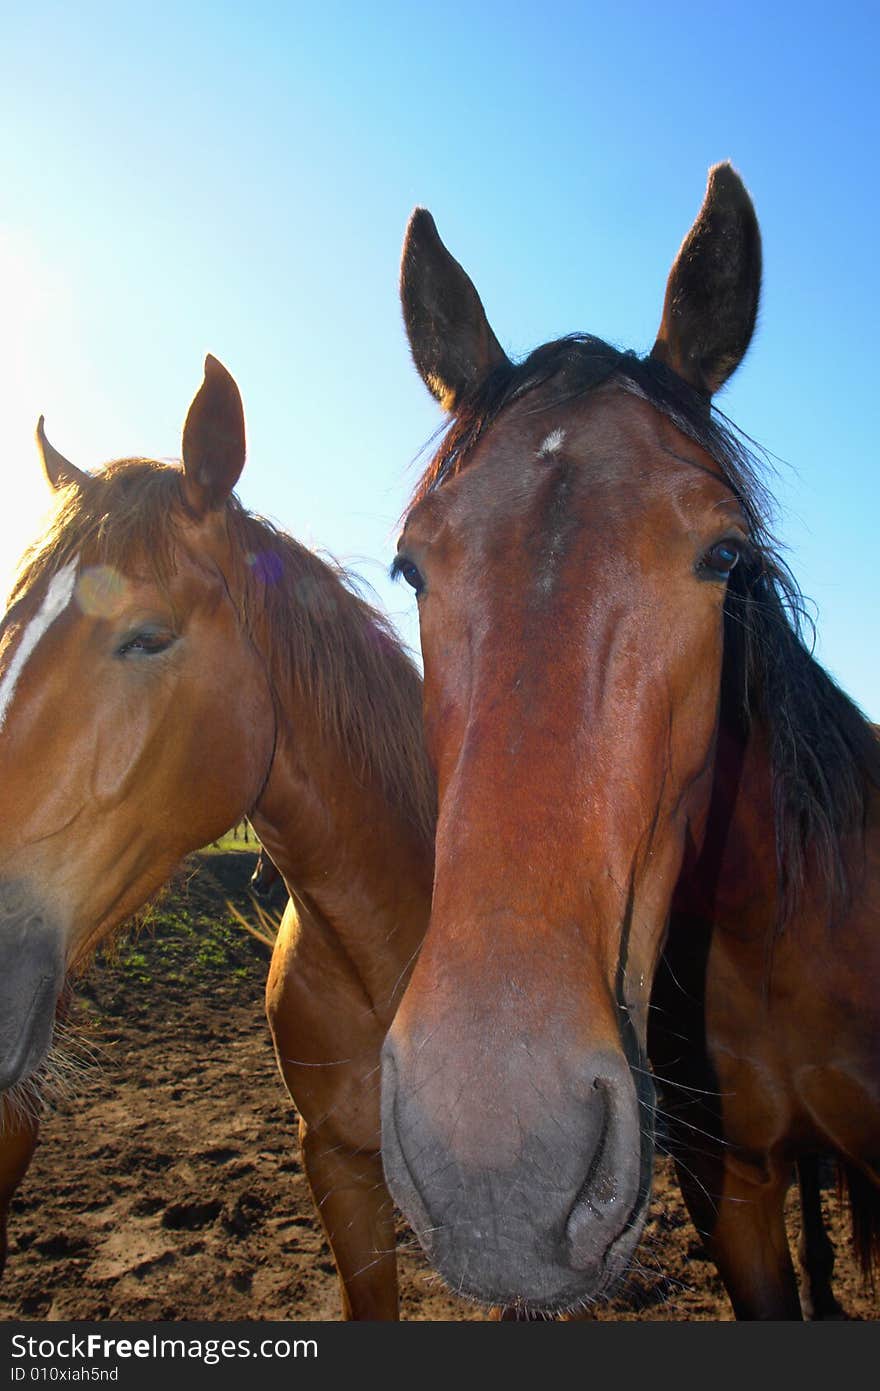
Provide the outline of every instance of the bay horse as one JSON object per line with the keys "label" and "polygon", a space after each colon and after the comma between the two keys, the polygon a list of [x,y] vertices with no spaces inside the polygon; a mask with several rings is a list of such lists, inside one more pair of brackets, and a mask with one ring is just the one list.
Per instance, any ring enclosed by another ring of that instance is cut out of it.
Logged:
{"label": "bay horse", "polygon": [[737,172],[727,163],[712,168],[703,205],[671,268],[656,344],[643,358],[581,333],[544,345],[516,364],[502,350],[471,280],[442,243],[430,213],[416,209],[404,240],[400,296],[414,364],[450,422],[408,510],[393,568],[417,593],[423,659],[426,740],[439,785],[433,906],[427,936],[383,1050],[383,1157],[388,1184],[439,1273],[463,1296],[528,1312],[581,1309],[608,1291],[628,1266],[642,1231],[651,1184],[657,1084],[661,1088],[685,1199],[741,1319],[801,1317],[782,1204],[797,1160],[811,1210],[818,1212],[817,1155],[836,1155],[850,1192],[857,1245],[869,1269],[880,1236],[880,745],[870,724],[811,656],[802,629],[800,592],[773,545],[757,459],[711,401],[744,356],[754,331],[761,281],[761,238],[752,202]]}
{"label": "bay horse", "polygon": [[49,445],[40,420],[37,443],[57,500],[51,522],[23,558],[0,631],[0,1079],[6,1132],[0,1147],[0,1204],[7,1205],[36,1143],[39,1094],[64,981],[167,880],[181,860],[247,815],[292,895],[278,933],[267,982],[266,1007],[280,1071],[299,1112],[303,1165],[340,1274],[345,1317],[394,1318],[398,1313],[393,1212],[380,1159],[379,1050],[427,924],[433,863],[434,783],[423,749],[420,676],[384,619],[346,584],[340,572],[243,507],[233,492],[245,461],[244,415],[238,388],[226,369],[210,355],[183,429],[181,467],[138,458],[118,460],[93,475],[77,468]]}

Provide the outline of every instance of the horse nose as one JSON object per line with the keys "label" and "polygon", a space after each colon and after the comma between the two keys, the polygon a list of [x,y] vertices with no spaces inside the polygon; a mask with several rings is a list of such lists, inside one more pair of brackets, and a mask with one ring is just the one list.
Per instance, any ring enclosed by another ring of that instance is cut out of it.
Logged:
{"label": "horse nose", "polygon": [[[418,1234],[433,1265],[450,1285],[488,1303],[521,1303],[534,1308],[565,1308],[609,1288],[638,1240],[647,1195],[636,1090],[625,1057],[608,1050],[583,1059],[576,1072],[554,1079],[553,1069],[524,1071],[517,1088],[495,1091],[476,1086],[471,1097],[460,1073],[420,1065],[390,1032],[383,1051],[383,1161],[390,1191]],[[522,1103],[529,1092],[544,1095],[539,1107]]]}
{"label": "horse nose", "polygon": [[50,1046],[54,1026],[55,1008],[64,980],[64,959],[61,928],[41,908],[28,886],[15,882],[1,882],[0,887],[0,1090],[8,1088],[28,1076],[40,1066]]}

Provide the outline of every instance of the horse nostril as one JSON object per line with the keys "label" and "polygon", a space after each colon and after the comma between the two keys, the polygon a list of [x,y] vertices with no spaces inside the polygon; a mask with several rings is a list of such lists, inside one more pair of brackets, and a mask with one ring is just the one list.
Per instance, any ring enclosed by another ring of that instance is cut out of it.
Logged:
{"label": "horse nostril", "polygon": [[627,1127],[616,1113],[614,1084],[604,1078],[595,1078],[592,1087],[599,1095],[593,1103],[603,1107],[597,1140],[586,1177],[571,1208],[564,1228],[573,1267],[584,1270],[601,1267],[611,1243],[624,1229],[629,1219],[631,1206],[638,1188],[639,1144],[627,1144]]}
{"label": "horse nostril", "polygon": [[606,1079],[596,1077],[592,1085],[594,1090],[600,1093],[599,1103],[602,1108],[602,1117],[594,1150],[587,1176],[577,1196],[573,1209],[581,1202],[586,1202],[598,1216],[601,1208],[614,1202],[618,1194],[617,1176],[608,1161],[607,1152],[608,1133],[612,1114],[610,1085]]}

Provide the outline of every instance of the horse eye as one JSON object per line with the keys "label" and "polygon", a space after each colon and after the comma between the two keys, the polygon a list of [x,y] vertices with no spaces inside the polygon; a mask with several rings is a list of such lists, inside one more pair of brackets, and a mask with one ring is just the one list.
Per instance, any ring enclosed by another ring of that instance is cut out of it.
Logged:
{"label": "horse eye", "polygon": [[714,544],[704,556],[698,569],[708,576],[714,578],[727,578],[735,567],[740,558],[741,552],[740,544],[733,540],[725,540]]}
{"label": "horse eye", "polygon": [[421,593],[424,588],[424,579],[415,564],[402,555],[394,560],[392,567],[392,578],[400,576],[413,588],[417,595]]}
{"label": "horse eye", "polygon": [[166,650],[175,640],[175,635],[166,630],[156,629],[147,629],[138,632],[127,638],[117,649],[117,656],[125,656],[131,653],[154,655]]}

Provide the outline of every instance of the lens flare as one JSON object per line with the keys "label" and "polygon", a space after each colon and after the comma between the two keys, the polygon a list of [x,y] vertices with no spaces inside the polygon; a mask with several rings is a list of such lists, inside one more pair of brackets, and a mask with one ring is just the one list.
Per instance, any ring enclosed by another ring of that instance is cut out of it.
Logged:
{"label": "lens flare", "polygon": [[265,585],[277,584],[283,576],[283,562],[279,555],[271,551],[255,552],[246,555],[246,562]]}
{"label": "lens flare", "polygon": [[126,598],[129,582],[111,566],[97,565],[84,570],[78,579],[75,591],[76,600],[83,613],[91,617],[110,619],[120,614]]}

